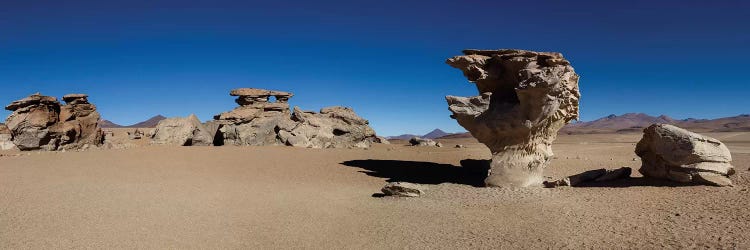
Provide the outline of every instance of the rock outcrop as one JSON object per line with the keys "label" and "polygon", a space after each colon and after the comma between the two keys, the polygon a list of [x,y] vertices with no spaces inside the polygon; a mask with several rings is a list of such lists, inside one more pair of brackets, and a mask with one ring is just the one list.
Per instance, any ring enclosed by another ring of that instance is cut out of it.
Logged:
{"label": "rock outcrop", "polygon": [[62,97],[66,104],[61,106],[55,97],[45,96],[37,93],[23,99],[15,101],[4,108],[13,112],[6,120],[6,124],[11,133],[13,142],[20,150],[43,150],[78,149],[101,145],[103,140],[103,134],[98,125],[100,116],[93,104],[89,103],[85,94],[72,94]]}
{"label": "rock outcrop", "polygon": [[190,116],[183,118],[170,118],[162,120],[159,122],[151,137],[151,144],[188,146],[209,146],[213,145],[213,138],[203,126],[197,117],[191,114]]}
{"label": "rock outcrop", "polygon": [[[98,124],[100,120],[100,114],[96,111],[96,107],[92,104],[88,102],[88,95],[84,94],[69,94],[62,97],[66,104],[60,108],[60,124],[56,132],[61,133],[61,145],[65,148],[69,149],[85,145],[101,145],[104,139],[102,130]],[[75,145],[71,147],[65,145]]]}
{"label": "rock outcrop", "polygon": [[488,146],[493,155],[491,172],[484,182],[489,186],[528,186],[542,184],[542,171],[548,165],[553,155],[551,145],[557,135],[557,131],[571,121],[578,118],[578,103],[580,96],[578,85],[578,76],[568,61],[559,53],[503,49],[501,50],[465,50],[463,56],[458,56],[448,59],[446,63],[455,68],[462,70],[469,81],[475,83],[480,95],[471,97],[446,96],[452,116],[479,141]]}
{"label": "rock outcrop", "polygon": [[412,137],[409,141],[410,145],[414,146],[433,147],[442,147],[442,144],[438,142],[431,139],[416,137]]}
{"label": "rock outcrop", "polygon": [[643,137],[636,146],[635,153],[641,157],[642,165],[638,172],[648,177],[667,179],[678,182],[724,186],[731,185],[731,181],[726,177],[735,173],[734,168],[731,164],[732,159],[730,151],[723,143],[716,139],[691,132],[673,125],[661,124],[654,124],[645,129]]}
{"label": "rock outcrop", "polygon": [[[286,92],[249,88],[231,90],[230,95],[238,97],[236,101],[240,106],[231,111],[216,115],[211,130],[217,128],[214,138],[215,145],[285,145],[298,147],[321,148],[364,148],[370,146],[375,136],[375,132],[369,126],[369,122],[355,114],[352,109],[345,107],[330,107],[321,109],[319,113],[310,111],[304,111],[295,106],[293,114],[289,106],[288,101],[294,94]],[[270,97],[274,97],[277,101],[269,102]]]}

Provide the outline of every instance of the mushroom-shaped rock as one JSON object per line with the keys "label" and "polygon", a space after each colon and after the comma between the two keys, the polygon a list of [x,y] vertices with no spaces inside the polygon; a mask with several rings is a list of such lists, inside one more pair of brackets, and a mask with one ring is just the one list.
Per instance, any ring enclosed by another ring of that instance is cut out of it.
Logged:
{"label": "mushroom-shaped rock", "polygon": [[154,144],[175,145],[184,146],[209,146],[213,145],[213,138],[201,123],[195,115],[191,114],[190,116],[183,118],[182,117],[165,119],[159,122],[151,138],[151,143]]}
{"label": "mushroom-shaped rock", "polygon": [[580,96],[578,85],[578,76],[568,61],[559,53],[503,49],[499,50],[465,50],[463,55],[448,59],[446,63],[455,68],[462,70],[469,81],[475,83],[480,95],[471,97],[446,96],[452,116],[480,142],[488,146],[493,154],[490,173],[484,182],[489,186],[528,186],[541,184],[543,179],[542,171],[549,163],[552,157],[551,145],[557,135],[557,131],[571,121],[578,118],[578,103]]}
{"label": "mushroom-shaped rock", "polygon": [[731,164],[732,158],[729,149],[719,140],[692,132],[672,125],[664,124],[653,124],[644,130],[643,138],[637,144],[635,152],[641,158],[642,165],[638,172],[648,177],[667,179],[678,182],[726,186],[731,185],[731,181],[726,177],[735,173],[734,168]]}

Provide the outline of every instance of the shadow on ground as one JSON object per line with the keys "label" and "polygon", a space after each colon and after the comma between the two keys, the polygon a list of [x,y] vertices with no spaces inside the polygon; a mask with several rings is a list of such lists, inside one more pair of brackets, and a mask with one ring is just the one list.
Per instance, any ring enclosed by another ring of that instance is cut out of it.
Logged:
{"label": "shadow on ground", "polygon": [[354,160],[342,162],[342,165],[364,169],[361,172],[373,177],[388,178],[387,182],[407,182],[421,184],[431,184],[450,183],[468,185],[476,187],[484,187],[484,180],[487,176],[489,168],[489,160],[477,160],[469,159],[460,161],[462,166],[457,166],[449,164],[442,164],[430,162],[407,161],[393,160],[377,160],[369,159],[367,160]]}
{"label": "shadow on ground", "polygon": [[667,180],[650,178],[644,177],[629,177],[631,178],[620,179],[611,181],[593,182],[586,182],[575,187],[578,188],[616,188],[639,187],[676,187],[695,186],[699,184],[687,183],[681,183]]}

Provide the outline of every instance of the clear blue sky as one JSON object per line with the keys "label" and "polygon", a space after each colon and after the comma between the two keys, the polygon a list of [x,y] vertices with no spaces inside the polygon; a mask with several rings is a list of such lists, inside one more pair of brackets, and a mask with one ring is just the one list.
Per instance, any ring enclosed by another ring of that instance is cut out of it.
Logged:
{"label": "clear blue sky", "polygon": [[587,121],[613,113],[642,112],[654,115],[663,114],[678,118],[711,118],[750,113],[750,85],[748,63],[750,56],[750,1],[402,1],[138,1],[58,1],[0,0],[0,103],[5,104],[37,91],[58,97],[71,92],[88,92],[104,118],[125,125],[141,121],[154,115],[183,116],[194,113],[204,120],[237,106],[227,92],[236,87],[255,87],[290,91],[296,94],[289,102],[308,110],[335,105],[349,106],[368,120],[380,135],[424,134],[435,128],[453,131],[463,131],[449,116],[444,95],[476,95],[476,90],[458,71],[444,64],[444,60],[467,48],[514,48],[563,52],[581,76],[581,119]]}

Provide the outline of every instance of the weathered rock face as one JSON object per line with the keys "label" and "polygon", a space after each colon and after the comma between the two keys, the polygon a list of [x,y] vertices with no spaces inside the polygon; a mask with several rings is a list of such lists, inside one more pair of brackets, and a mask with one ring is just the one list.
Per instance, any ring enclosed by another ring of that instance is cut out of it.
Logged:
{"label": "weathered rock face", "polygon": [[151,144],[188,146],[209,146],[213,145],[213,138],[203,126],[195,115],[190,115],[189,117],[181,118],[171,118],[165,119],[159,122],[151,137]]}
{"label": "weathered rock face", "polygon": [[25,98],[11,103],[5,108],[13,112],[6,120],[6,125],[10,129],[14,144],[21,150],[39,150],[74,149],[101,145],[103,138],[101,130],[98,125],[100,115],[96,111],[96,107],[88,102],[86,94],[76,94],[66,95],[63,99],[68,103],[62,107],[55,97],[45,96],[37,93]]}
{"label": "weathered rock face", "polygon": [[61,134],[60,142],[62,147],[67,149],[79,147],[85,145],[98,145],[102,144],[104,138],[102,130],[99,126],[100,114],[96,111],[96,107],[87,100],[88,96],[84,94],[69,94],[62,97],[66,104],[60,107],[60,123],[53,128],[55,132]]}
{"label": "weathered rock face", "polygon": [[14,143],[13,145],[11,131],[9,130],[5,124],[0,124],[0,150],[8,150],[17,149],[17,148]]}
{"label": "weathered rock face", "polygon": [[446,63],[463,71],[468,80],[475,83],[480,95],[471,97],[446,96],[452,116],[478,140],[489,147],[493,155],[491,172],[485,182],[488,186],[527,186],[540,184],[543,180],[542,171],[548,165],[552,155],[551,145],[557,135],[557,131],[571,121],[578,118],[578,103],[580,96],[578,85],[578,76],[568,61],[559,53],[503,49],[505,50],[465,50],[463,56],[458,56],[448,59]]}
{"label": "weathered rock face", "polygon": [[691,132],[675,126],[664,124],[654,124],[645,129],[643,138],[638,142],[635,152],[642,160],[642,165],[639,172],[645,176],[665,179],[685,183],[692,183],[722,186],[731,185],[731,181],[726,177],[735,173],[734,168],[731,164],[732,158],[729,150],[723,143],[716,139]]}
{"label": "weathered rock face", "polygon": [[[298,147],[329,148],[369,147],[375,135],[374,131],[369,126],[369,122],[356,115],[350,108],[342,107],[331,107],[322,109],[319,113],[301,110],[295,106],[293,115],[289,108],[288,99],[294,95],[287,92],[247,88],[231,90],[230,95],[238,97],[236,101],[240,106],[231,111],[216,115],[214,123],[218,129],[214,137],[215,145],[286,145]],[[277,102],[269,102],[269,97],[274,97]]]}

